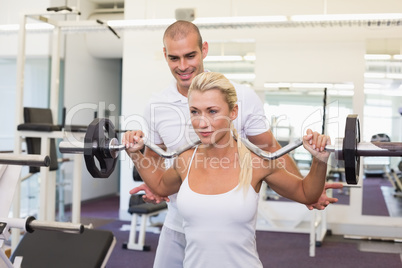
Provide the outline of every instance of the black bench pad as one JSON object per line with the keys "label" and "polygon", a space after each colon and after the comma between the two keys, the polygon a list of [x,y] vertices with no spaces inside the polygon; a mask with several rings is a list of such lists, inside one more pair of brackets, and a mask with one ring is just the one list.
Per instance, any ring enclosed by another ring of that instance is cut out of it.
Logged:
{"label": "black bench pad", "polygon": [[114,240],[114,236],[112,232],[104,230],[87,229],[81,234],[75,234],[52,231],[36,230],[32,233],[26,233],[14,252],[11,259],[13,261],[16,256],[23,256],[21,267],[32,268],[54,267],[61,268],[97,268],[101,266]]}
{"label": "black bench pad", "polygon": [[130,206],[128,210],[129,213],[132,214],[147,214],[167,208],[167,206],[166,202],[162,202],[158,204],[145,203],[136,205],[134,205]]}

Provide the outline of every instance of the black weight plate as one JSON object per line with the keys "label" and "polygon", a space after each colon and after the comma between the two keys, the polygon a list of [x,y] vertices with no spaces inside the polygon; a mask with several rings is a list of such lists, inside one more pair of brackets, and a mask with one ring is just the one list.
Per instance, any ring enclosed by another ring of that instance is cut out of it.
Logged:
{"label": "black weight plate", "polygon": [[87,169],[90,174],[95,178],[108,178],[114,170],[117,162],[117,158],[112,158],[105,155],[105,148],[109,139],[113,138],[117,138],[112,122],[108,119],[100,118],[95,118],[88,127],[84,140],[84,157]]}
{"label": "black weight plate", "polygon": [[352,184],[357,185],[359,178],[360,162],[360,158],[357,154],[357,145],[360,141],[360,127],[359,122],[358,115],[354,114],[348,116],[346,120],[345,131],[345,135],[343,141],[343,156],[345,168],[345,175],[347,184]]}

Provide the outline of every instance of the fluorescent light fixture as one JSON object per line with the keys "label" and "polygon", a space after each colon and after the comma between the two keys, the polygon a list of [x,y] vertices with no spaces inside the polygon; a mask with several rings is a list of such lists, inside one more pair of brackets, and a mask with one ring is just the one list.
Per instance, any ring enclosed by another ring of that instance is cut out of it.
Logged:
{"label": "fluorescent light fixture", "polygon": [[348,90],[339,90],[338,93],[338,95],[343,96],[354,96],[354,91]]}
{"label": "fluorescent light fixture", "polygon": [[402,55],[400,54],[395,54],[397,55],[393,55],[393,59],[396,60],[402,60]]}
{"label": "fluorescent light fixture", "polygon": [[264,88],[289,88],[291,87],[291,83],[264,83]]}
{"label": "fluorescent light fixture", "polygon": [[208,55],[204,60],[206,62],[223,62],[242,61],[255,61],[256,57],[255,55],[248,55],[244,56],[236,55],[232,55],[212,56]]}
{"label": "fluorescent light fixture", "polygon": [[[348,90],[336,90],[332,89],[327,91],[327,95],[334,96],[352,96],[354,95],[354,91]],[[323,94],[323,92],[321,91],[310,91],[309,90],[308,95],[313,95],[322,96]]]}
{"label": "fluorescent light fixture", "polygon": [[[46,23],[28,23],[25,25],[25,29],[28,30],[49,30],[54,29],[54,26],[50,24]],[[0,31],[18,31],[20,27],[20,25],[18,24],[8,24],[6,25],[0,25]]]}
{"label": "fluorescent light fixture", "polygon": [[18,31],[19,29],[19,24],[7,24],[3,25],[0,25],[0,31]]}
{"label": "fluorescent light fixture", "polygon": [[54,29],[54,26],[50,24],[46,23],[27,23],[25,27],[27,31],[28,30],[49,30]]}
{"label": "fluorescent light fixture", "polygon": [[392,79],[402,79],[402,74],[400,73],[378,73],[366,72],[365,74],[364,72],[364,77],[367,78],[381,79],[385,78]]}
{"label": "fluorescent light fixture", "polygon": [[371,73],[365,72],[364,75],[365,78],[374,78],[378,79],[385,78],[385,73],[375,73],[369,72]]}
{"label": "fluorescent light fixture", "polygon": [[292,87],[297,88],[312,88],[316,89],[316,88],[320,89],[327,88],[332,88],[333,86],[333,84],[325,83],[292,83]]}
{"label": "fluorescent light fixture", "polygon": [[168,26],[176,21],[175,19],[142,19],[140,20],[108,20],[107,24],[112,27],[130,27],[137,26]]}
{"label": "fluorescent light fixture", "polygon": [[364,92],[367,95],[380,95],[394,97],[402,97],[402,91],[396,90],[390,90],[372,89],[366,89],[365,87]]}
{"label": "fluorescent light fixture", "polygon": [[282,88],[288,88],[315,89],[325,89],[323,88],[332,89],[337,92],[340,91],[344,90],[346,91],[350,91],[354,89],[354,85],[350,83],[338,83],[334,84],[330,83],[264,83],[264,88],[271,88],[275,89]]}
{"label": "fluorescent light fixture", "polygon": [[346,84],[348,83],[343,84],[337,83],[339,84],[334,84],[333,87],[334,89],[343,90],[352,90],[354,89],[354,85],[352,84]]}
{"label": "fluorescent light fixture", "polygon": [[402,13],[388,13],[384,14],[338,14],[316,15],[297,15],[291,16],[290,20],[297,22],[314,22],[337,21],[345,21],[378,20],[393,20],[402,19]]}
{"label": "fluorescent light fixture", "polygon": [[247,55],[243,56],[243,59],[246,61],[255,61],[256,60],[256,56],[254,55]]}
{"label": "fluorescent light fixture", "polygon": [[224,73],[224,76],[229,79],[238,80],[254,80],[256,76],[254,73]]}
{"label": "fluorescent light fixture", "polygon": [[391,59],[391,55],[385,54],[367,54],[364,56],[365,60],[389,60]]}
{"label": "fluorescent light fixture", "polygon": [[210,56],[208,55],[204,60],[204,61],[211,62],[216,62],[235,61],[242,61],[243,59],[243,57],[239,55],[235,55],[219,56]]}
{"label": "fluorescent light fixture", "polygon": [[369,89],[365,88],[364,91],[365,94],[368,95],[377,95],[381,94],[381,90],[379,89]]}
{"label": "fluorescent light fixture", "polygon": [[377,89],[382,88],[382,85],[381,84],[371,83],[364,83],[364,88],[373,89]]}
{"label": "fluorescent light fixture", "polygon": [[213,17],[201,18],[197,18],[192,22],[195,24],[227,24],[238,23],[242,24],[253,23],[262,23],[279,22],[283,22],[287,21],[287,17],[285,16],[238,16],[240,17],[235,16],[233,17]]}
{"label": "fluorescent light fixture", "polygon": [[400,73],[387,73],[386,76],[386,78],[393,79],[402,79],[402,74]]}
{"label": "fluorescent light fixture", "polygon": [[[278,22],[282,22],[287,21],[286,16],[251,16],[245,17],[217,17],[197,18],[192,22],[195,24],[217,24],[246,23],[257,23]],[[141,20],[109,20],[108,25],[112,27],[149,26],[167,26],[175,22],[175,19],[145,19]]]}

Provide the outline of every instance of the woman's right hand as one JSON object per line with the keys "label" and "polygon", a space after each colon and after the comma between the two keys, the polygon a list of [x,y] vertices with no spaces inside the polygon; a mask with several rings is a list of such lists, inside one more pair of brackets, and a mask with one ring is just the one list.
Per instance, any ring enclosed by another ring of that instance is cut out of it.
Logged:
{"label": "woman's right hand", "polygon": [[307,129],[306,134],[303,138],[303,144],[304,148],[308,151],[315,157],[324,162],[327,162],[328,159],[330,154],[329,152],[325,150],[325,146],[331,144],[331,141],[329,136],[325,135],[323,135],[317,132],[313,132],[311,129]]}
{"label": "woman's right hand", "polygon": [[144,142],[143,137],[144,139],[144,133],[140,130],[137,130],[133,131],[129,131],[125,132],[122,139],[122,143],[126,146],[126,151],[128,154],[133,153],[138,153],[144,146]]}

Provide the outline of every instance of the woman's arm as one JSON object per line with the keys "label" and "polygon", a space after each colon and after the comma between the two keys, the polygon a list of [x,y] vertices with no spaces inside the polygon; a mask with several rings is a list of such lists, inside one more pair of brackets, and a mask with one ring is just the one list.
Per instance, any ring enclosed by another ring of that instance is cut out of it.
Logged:
{"label": "woman's arm", "polygon": [[176,167],[176,159],[172,167],[165,171],[162,171],[160,167],[160,163],[155,163],[154,158],[142,154],[140,150],[144,147],[143,139],[144,135],[142,131],[129,131],[124,134],[122,141],[126,146],[126,152],[132,160],[142,179],[152,192],[160,196],[167,196],[178,192],[181,184],[181,177]]}
{"label": "woman's arm", "polygon": [[270,169],[270,173],[265,177],[265,181],[269,184],[272,189],[282,196],[304,204],[311,204],[317,202],[323,191],[325,183],[327,170],[327,161],[330,154],[324,150],[326,144],[330,144],[330,140],[328,136],[317,134],[319,133],[308,130],[306,135],[303,138],[303,146],[313,155],[313,159],[310,171],[306,177],[302,179],[288,172],[282,167],[278,161],[271,164]]}

